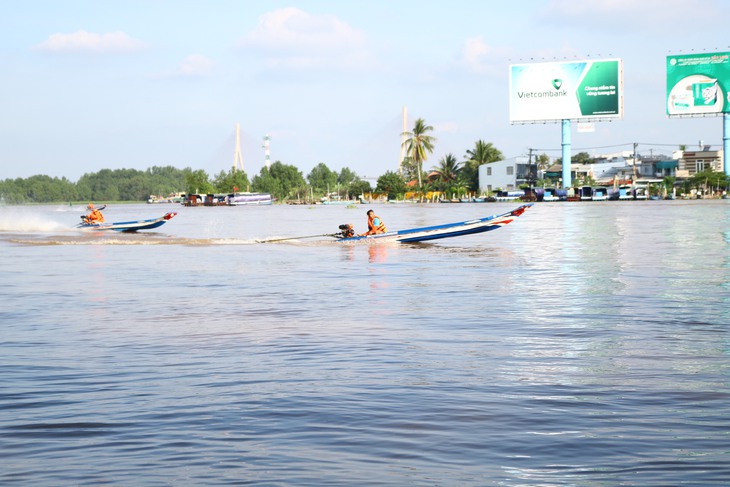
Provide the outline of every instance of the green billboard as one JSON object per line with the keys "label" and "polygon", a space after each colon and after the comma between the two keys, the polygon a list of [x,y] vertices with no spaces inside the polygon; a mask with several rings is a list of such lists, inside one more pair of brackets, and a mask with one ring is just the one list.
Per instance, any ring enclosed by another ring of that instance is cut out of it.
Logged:
{"label": "green billboard", "polygon": [[722,114],[730,112],[730,53],[724,52],[716,53],[701,53],[667,56],[667,116]]}
{"label": "green billboard", "polygon": [[622,118],[623,112],[622,61],[618,59],[605,60],[558,62],[510,65],[510,122],[515,123],[526,123],[539,121],[576,120],[593,120],[607,118]]}

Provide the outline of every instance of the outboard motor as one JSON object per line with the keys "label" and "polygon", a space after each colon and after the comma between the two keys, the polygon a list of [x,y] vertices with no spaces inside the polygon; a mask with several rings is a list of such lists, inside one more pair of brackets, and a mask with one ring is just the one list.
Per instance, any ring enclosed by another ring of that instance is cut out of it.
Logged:
{"label": "outboard motor", "polygon": [[340,234],[337,235],[338,238],[350,238],[355,236],[355,232],[354,229],[353,224],[342,224],[338,227],[340,230]]}

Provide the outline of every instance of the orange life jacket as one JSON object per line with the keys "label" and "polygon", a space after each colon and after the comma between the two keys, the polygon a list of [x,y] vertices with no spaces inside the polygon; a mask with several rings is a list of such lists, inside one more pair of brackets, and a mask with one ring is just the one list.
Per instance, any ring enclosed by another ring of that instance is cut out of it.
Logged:
{"label": "orange life jacket", "polygon": [[99,223],[104,222],[104,218],[102,213],[98,210],[97,209],[93,209],[86,218],[87,221],[91,223]]}
{"label": "orange life jacket", "polygon": [[[379,217],[373,214],[372,218],[368,217],[368,234],[374,234],[385,233],[387,232],[387,228]],[[376,226],[375,222],[376,218],[378,221],[378,225]]]}

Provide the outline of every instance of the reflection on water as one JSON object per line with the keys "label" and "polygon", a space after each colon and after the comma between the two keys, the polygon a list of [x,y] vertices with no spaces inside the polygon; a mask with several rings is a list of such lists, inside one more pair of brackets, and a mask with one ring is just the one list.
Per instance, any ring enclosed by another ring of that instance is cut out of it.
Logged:
{"label": "reflection on water", "polygon": [[[727,335],[730,264],[730,206],[724,201],[536,205],[511,225],[486,234],[421,244],[346,244],[325,238],[261,244],[256,240],[325,233],[341,221],[364,222],[363,211],[335,207],[183,208],[175,219],[154,233],[87,235],[66,231],[78,219],[76,209],[22,209],[27,220],[39,222],[32,231],[0,227],[4,271],[0,275],[0,384],[1,484],[33,485],[214,485],[242,483],[257,485],[722,485],[730,476],[727,458],[727,432],[730,427],[730,343]],[[507,211],[509,204],[385,205],[376,210],[393,229],[457,221]],[[146,204],[109,208],[113,220],[149,218],[161,211]]]}

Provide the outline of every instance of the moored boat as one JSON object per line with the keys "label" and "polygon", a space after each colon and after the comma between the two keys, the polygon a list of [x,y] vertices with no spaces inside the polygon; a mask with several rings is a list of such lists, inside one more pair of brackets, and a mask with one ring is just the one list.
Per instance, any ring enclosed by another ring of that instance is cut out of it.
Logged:
{"label": "moored boat", "polygon": [[151,204],[168,203],[182,203],[184,200],[186,194],[179,192],[177,193],[171,193],[166,197],[159,195],[150,195],[147,202]]}
{"label": "moored boat", "polygon": [[244,192],[242,193],[233,193],[228,195],[226,199],[227,204],[231,206],[258,205],[271,205],[274,200],[270,193],[258,193]]}
{"label": "moored boat", "polygon": [[360,200],[348,199],[344,199],[338,196],[334,196],[332,197],[322,197],[320,200],[320,204],[325,205],[349,205],[360,204]]}
{"label": "moored boat", "polygon": [[594,186],[593,191],[592,201],[608,201],[609,198],[608,193],[608,189],[605,187],[595,187]]}
{"label": "moored boat", "polygon": [[580,201],[591,201],[593,198],[593,188],[590,186],[584,186],[580,188],[579,189],[579,197]]}
{"label": "moored boat", "polygon": [[518,200],[525,196],[525,190],[511,190],[509,191],[498,191],[496,197],[496,201],[501,202],[510,202]]}
{"label": "moored boat", "polygon": [[631,186],[627,185],[623,185],[618,187],[618,199],[621,200],[629,200],[634,199],[632,193]]}
{"label": "moored boat", "polygon": [[555,190],[550,188],[545,188],[543,194],[542,201],[547,202],[552,202],[559,201],[559,197],[557,195]]}

